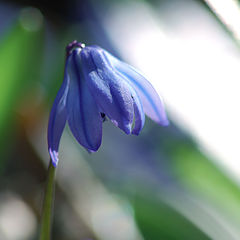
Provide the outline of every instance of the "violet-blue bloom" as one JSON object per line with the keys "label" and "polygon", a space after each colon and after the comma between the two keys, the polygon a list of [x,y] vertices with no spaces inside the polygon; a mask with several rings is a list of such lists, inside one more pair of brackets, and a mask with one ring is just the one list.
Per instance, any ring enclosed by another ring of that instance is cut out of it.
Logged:
{"label": "violet-blue bloom", "polygon": [[134,68],[116,58],[105,50],[97,46],[86,46],[74,40],[67,48],[67,55],[65,67],[64,79],[61,87],[55,99],[50,115],[48,129],[48,143],[49,153],[53,164],[56,168],[58,161],[58,151],[60,139],[67,121],[72,133],[78,142],[90,152],[94,152],[98,150],[101,144],[102,134],[102,123],[106,117],[127,134],[133,134],[138,135],[143,127],[145,120],[145,114],[159,124],[164,126],[168,125],[168,121],[162,100],[149,82]]}

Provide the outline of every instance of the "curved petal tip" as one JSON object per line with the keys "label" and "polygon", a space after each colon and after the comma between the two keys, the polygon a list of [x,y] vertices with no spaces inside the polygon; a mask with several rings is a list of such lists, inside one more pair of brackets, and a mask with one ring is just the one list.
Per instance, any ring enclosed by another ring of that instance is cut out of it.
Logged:
{"label": "curved petal tip", "polygon": [[100,148],[99,147],[95,150],[85,148],[89,154],[91,154],[95,152],[98,152],[96,151]]}
{"label": "curved petal tip", "polygon": [[170,123],[168,119],[167,118],[163,121],[162,121],[161,125],[164,126],[168,126]]}
{"label": "curved petal tip", "polygon": [[49,152],[49,154],[51,158],[53,166],[56,167],[57,167],[58,161],[59,160],[58,156],[58,152],[54,150],[52,151],[50,147]]}
{"label": "curved petal tip", "polygon": [[170,123],[167,117],[165,110],[164,111],[164,115],[163,113],[161,121],[158,122],[160,125],[164,127],[169,125]]}
{"label": "curved petal tip", "polygon": [[129,135],[131,134],[131,131],[132,123],[127,123],[124,127],[126,128],[123,129],[126,134]]}

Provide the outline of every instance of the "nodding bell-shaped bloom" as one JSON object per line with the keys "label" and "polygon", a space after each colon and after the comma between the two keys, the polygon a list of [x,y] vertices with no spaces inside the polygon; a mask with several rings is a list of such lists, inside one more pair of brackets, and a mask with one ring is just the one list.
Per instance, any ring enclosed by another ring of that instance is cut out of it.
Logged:
{"label": "nodding bell-shaped bloom", "polygon": [[50,115],[48,129],[48,144],[49,152],[53,165],[57,167],[58,159],[58,151],[60,139],[67,121],[71,131],[78,142],[90,152],[94,152],[98,150],[101,144],[102,134],[102,124],[106,117],[127,134],[133,134],[138,135],[143,127],[145,120],[145,114],[159,124],[164,126],[168,125],[168,120],[164,108],[163,101],[148,81],[134,68],[116,58],[105,50],[97,46],[88,46],[74,41],[68,45],[67,50],[64,78],[62,85],[56,96]]}

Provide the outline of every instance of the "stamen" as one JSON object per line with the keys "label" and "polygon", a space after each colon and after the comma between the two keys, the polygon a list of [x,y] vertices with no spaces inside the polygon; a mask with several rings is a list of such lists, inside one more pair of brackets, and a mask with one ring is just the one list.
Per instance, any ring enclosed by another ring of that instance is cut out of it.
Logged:
{"label": "stamen", "polygon": [[106,121],[106,117],[105,113],[101,113],[103,112],[99,113],[101,114],[102,120],[104,123]]}

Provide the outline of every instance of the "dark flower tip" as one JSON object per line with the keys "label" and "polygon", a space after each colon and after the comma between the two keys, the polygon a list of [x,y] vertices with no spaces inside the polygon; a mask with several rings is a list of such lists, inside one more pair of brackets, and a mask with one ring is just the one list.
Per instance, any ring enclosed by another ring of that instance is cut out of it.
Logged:
{"label": "dark flower tip", "polygon": [[75,48],[81,48],[81,49],[85,47],[85,44],[80,42],[77,42],[77,40],[75,40],[73,41],[67,45],[66,50],[67,56],[68,56],[73,52],[71,51]]}

